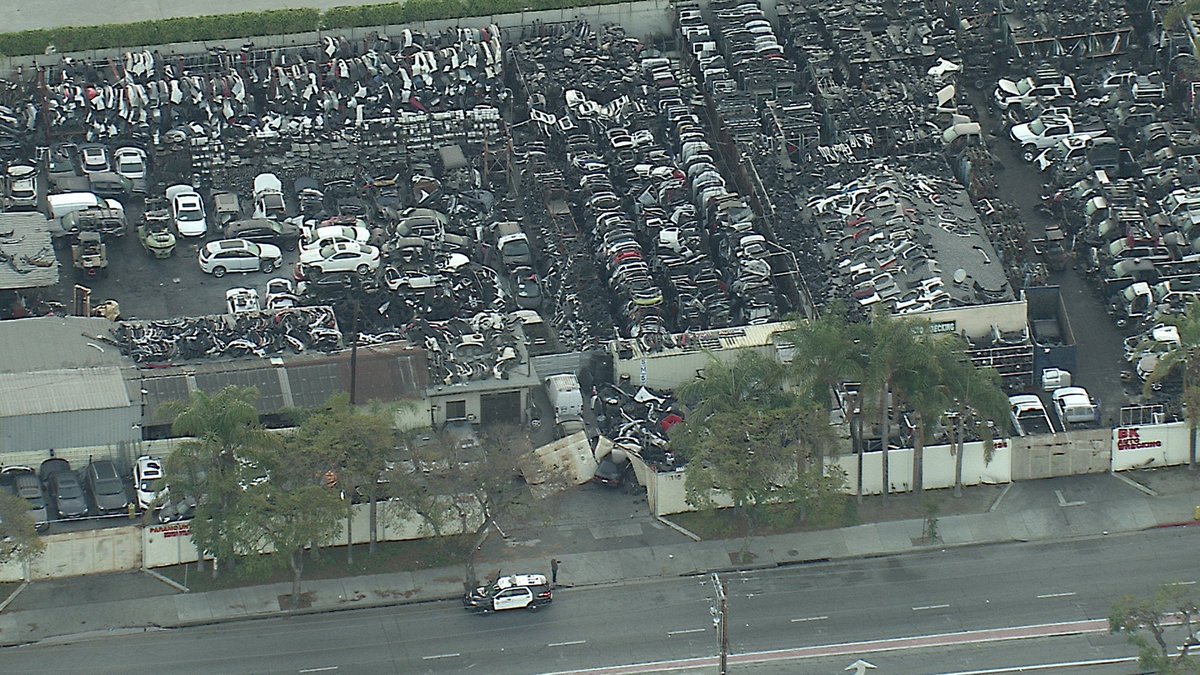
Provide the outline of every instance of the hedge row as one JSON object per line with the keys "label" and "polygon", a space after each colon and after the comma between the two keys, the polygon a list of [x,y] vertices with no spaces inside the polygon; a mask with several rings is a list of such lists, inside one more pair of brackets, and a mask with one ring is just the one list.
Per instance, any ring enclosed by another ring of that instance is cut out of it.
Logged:
{"label": "hedge row", "polygon": [[133,23],[37,30],[0,34],[0,55],[11,56],[42,54],[51,44],[60,53],[112,48],[129,48],[155,44],[216,40],[368,26],[405,24],[424,21],[461,18],[535,10],[560,9],[617,3],[625,0],[408,0],[402,3],[335,7],[323,13],[316,9],[290,9],[211,16],[176,18]]}

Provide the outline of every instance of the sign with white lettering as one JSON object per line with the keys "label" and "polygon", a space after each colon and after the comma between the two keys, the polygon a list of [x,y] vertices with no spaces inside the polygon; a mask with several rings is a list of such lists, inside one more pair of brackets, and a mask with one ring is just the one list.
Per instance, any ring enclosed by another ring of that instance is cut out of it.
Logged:
{"label": "sign with white lettering", "polygon": [[170,538],[182,536],[186,536],[191,535],[190,522],[185,521],[183,522],[176,522],[157,525],[152,525],[149,529],[150,535],[159,535],[165,538]]}

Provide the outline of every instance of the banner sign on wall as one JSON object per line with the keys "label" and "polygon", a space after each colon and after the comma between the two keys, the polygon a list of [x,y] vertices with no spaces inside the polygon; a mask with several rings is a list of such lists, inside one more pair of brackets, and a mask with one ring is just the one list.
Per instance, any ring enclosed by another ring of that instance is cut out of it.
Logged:
{"label": "banner sign on wall", "polygon": [[177,522],[151,526],[148,532],[152,535],[159,535],[165,538],[169,538],[182,536],[186,536],[191,534],[190,522]]}
{"label": "banner sign on wall", "polygon": [[1137,427],[1127,427],[1117,429],[1117,439],[1116,450],[1121,451],[1139,450],[1159,448],[1163,446],[1163,440],[1145,439],[1141,437],[1141,428]]}

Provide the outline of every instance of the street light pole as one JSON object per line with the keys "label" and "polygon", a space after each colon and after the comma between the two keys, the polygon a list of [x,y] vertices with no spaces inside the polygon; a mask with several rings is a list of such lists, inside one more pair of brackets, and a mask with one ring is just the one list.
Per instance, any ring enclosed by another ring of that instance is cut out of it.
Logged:
{"label": "street light pole", "polygon": [[711,579],[713,584],[716,604],[710,608],[714,618],[714,623],[717,629],[719,652],[719,675],[728,675],[727,664],[729,648],[728,622],[728,609],[727,598],[723,584],[717,573],[711,573]]}

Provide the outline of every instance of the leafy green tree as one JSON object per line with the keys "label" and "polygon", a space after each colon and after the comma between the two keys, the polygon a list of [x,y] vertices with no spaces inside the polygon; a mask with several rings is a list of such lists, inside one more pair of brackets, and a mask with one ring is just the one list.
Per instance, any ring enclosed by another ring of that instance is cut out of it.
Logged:
{"label": "leafy green tree", "polygon": [[[286,562],[292,574],[292,608],[299,607],[302,597],[302,579],[306,547],[329,542],[337,532],[345,512],[345,505],[336,488],[326,484],[327,456],[303,442],[298,436],[289,443],[254,449],[249,460],[263,472],[267,479],[248,485],[234,502],[231,518],[237,548],[246,555],[243,562],[247,569],[278,566]],[[254,555],[265,548],[271,548],[276,555]]]}
{"label": "leafy green tree", "polygon": [[832,439],[827,412],[794,399],[794,405],[772,408],[744,405],[715,412],[705,419],[692,419],[672,429],[671,444],[688,462],[685,486],[688,502],[699,509],[712,509],[720,506],[715,497],[719,493],[727,497],[735,511],[743,519],[749,537],[760,524],[756,519],[757,507],[775,503],[793,503],[800,509],[802,521],[815,511],[825,514],[830,503],[838,502],[845,478],[843,473],[823,470],[816,457]]}
{"label": "leafy green tree", "polygon": [[[1200,598],[1192,588],[1173,584],[1161,586],[1152,598],[1140,599],[1131,595],[1123,597],[1114,604],[1110,612],[1109,621],[1110,633],[1126,633],[1129,642],[1138,648],[1140,668],[1164,675],[1185,675],[1200,672],[1200,661],[1190,654],[1196,643],[1197,620],[1200,616]],[[1167,629],[1177,624],[1182,628],[1186,636],[1177,654],[1167,638]]]}
{"label": "leafy green tree", "polygon": [[[243,460],[259,450],[276,447],[279,439],[262,427],[256,405],[258,394],[255,389],[230,386],[211,396],[201,391],[194,392],[188,404],[176,403],[164,408],[173,418],[173,434],[187,437],[168,458],[167,467],[172,498],[194,495],[198,502],[191,525],[193,539],[199,552],[202,566],[205,553],[211,554],[225,567],[234,567],[238,556],[236,529],[239,524],[235,507],[243,492],[243,485],[257,478]],[[219,566],[213,565],[213,576],[218,576]]]}
{"label": "leafy green tree", "polygon": [[[376,553],[378,545],[377,538],[379,479],[394,454],[394,437],[391,415],[380,406],[362,409],[350,405],[348,394],[339,394],[331,399],[325,408],[317,411],[303,421],[297,432],[298,437],[322,457],[327,471],[335,472],[339,486],[345,491],[348,504],[350,495],[360,491],[369,502],[369,553]],[[348,548],[348,556],[352,556],[352,543]]]}
{"label": "leafy green tree", "polygon": [[36,531],[36,524],[30,514],[29,505],[25,499],[7,492],[0,492],[0,565],[13,561],[30,563],[44,552],[45,544]]}
{"label": "leafy green tree", "polygon": [[1183,400],[1189,427],[1189,466],[1195,468],[1197,464],[1197,430],[1200,425],[1200,302],[1190,302],[1184,314],[1165,317],[1163,322],[1177,327],[1180,339],[1180,346],[1167,352],[1160,357],[1144,385],[1143,393],[1150,397],[1155,386],[1174,374],[1182,372],[1183,381]]}

